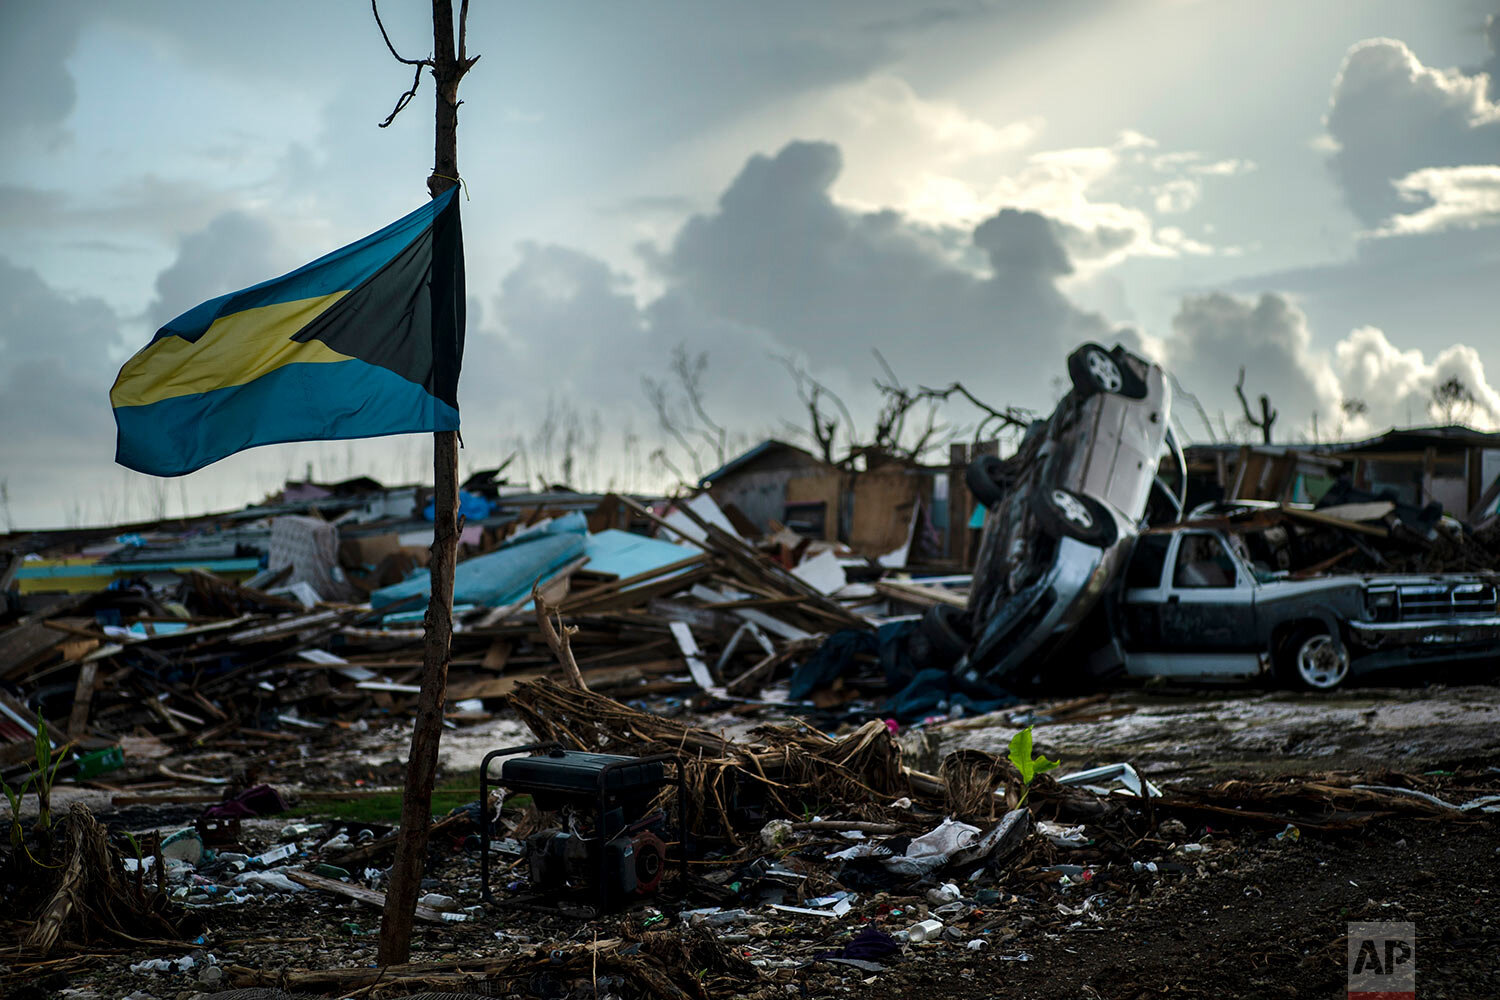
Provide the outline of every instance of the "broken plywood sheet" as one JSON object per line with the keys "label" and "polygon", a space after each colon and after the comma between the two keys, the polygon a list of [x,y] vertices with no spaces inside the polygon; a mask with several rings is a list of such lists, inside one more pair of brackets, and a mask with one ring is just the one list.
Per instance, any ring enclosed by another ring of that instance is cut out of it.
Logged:
{"label": "broken plywood sheet", "polygon": [[792,569],[793,575],[812,586],[824,595],[833,595],[847,585],[847,574],[841,562],[831,549],[825,549],[817,555],[807,559]]}
{"label": "broken plywood sheet", "polygon": [[852,548],[862,555],[877,557],[891,553],[909,543],[913,516],[919,495],[918,477],[902,472],[874,472],[863,474],[856,479],[853,489],[853,513],[849,541]]}
{"label": "broken plywood sheet", "polygon": [[727,533],[737,538],[741,537],[730,520],[709,494],[703,493],[685,501],[679,501],[676,506],[685,508],[697,515],[696,519],[679,509],[674,509],[663,518],[664,524],[681,537],[701,543],[707,540],[708,533],[698,522],[699,520],[717,526]]}
{"label": "broken plywood sheet", "polygon": [[841,505],[845,476],[841,473],[827,473],[823,474],[794,477],[786,482],[785,501],[787,505],[823,503],[824,516],[822,536],[825,540],[836,540],[839,536]]}

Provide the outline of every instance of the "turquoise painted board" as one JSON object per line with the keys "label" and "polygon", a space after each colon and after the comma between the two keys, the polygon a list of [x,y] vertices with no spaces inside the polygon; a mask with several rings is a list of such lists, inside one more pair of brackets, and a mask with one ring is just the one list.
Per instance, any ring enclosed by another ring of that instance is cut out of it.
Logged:
{"label": "turquoise painted board", "polygon": [[[583,556],[585,545],[583,518],[578,518],[580,531],[561,530],[556,533],[541,531],[524,536],[492,552],[466,560],[455,567],[454,604],[472,604],[491,608],[507,606],[525,598],[538,578],[546,578],[568,563]],[[406,603],[430,595],[430,576],[425,569],[402,582],[373,592],[370,599],[374,609],[400,604],[403,611],[425,606],[425,601],[412,607]]]}
{"label": "turquoise painted board", "polygon": [[590,558],[585,567],[589,571],[614,574],[623,579],[663,566],[678,562],[701,553],[700,549],[615,529],[610,529],[587,536],[584,552]]}

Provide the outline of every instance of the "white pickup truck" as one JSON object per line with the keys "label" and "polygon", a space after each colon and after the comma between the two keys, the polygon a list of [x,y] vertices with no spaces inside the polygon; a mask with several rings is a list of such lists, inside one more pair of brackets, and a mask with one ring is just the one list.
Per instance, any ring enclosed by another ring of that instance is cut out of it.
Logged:
{"label": "white pickup truck", "polygon": [[1335,689],[1352,674],[1399,665],[1475,658],[1500,660],[1500,589],[1494,576],[1474,574],[1372,576],[1336,575],[1299,580],[1253,567],[1231,533],[1184,524],[1137,535],[1111,609],[1114,654],[1129,675],[1192,678],[1247,678],[1269,670],[1284,684],[1311,690]]}

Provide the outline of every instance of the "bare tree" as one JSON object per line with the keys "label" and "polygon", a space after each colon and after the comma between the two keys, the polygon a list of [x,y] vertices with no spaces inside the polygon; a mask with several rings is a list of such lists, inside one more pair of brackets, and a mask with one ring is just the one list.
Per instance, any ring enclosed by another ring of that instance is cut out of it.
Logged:
{"label": "bare tree", "polygon": [[[1024,430],[1035,416],[1029,411],[1014,407],[996,408],[982,401],[958,381],[944,388],[906,386],[878,349],[873,354],[884,375],[873,382],[883,401],[867,437],[860,436],[853,416],[841,398],[789,357],[777,357],[793,378],[800,400],[807,409],[809,427],[803,428],[782,422],[796,433],[811,437],[826,462],[846,467],[862,457],[867,465],[885,460],[915,461],[958,436],[959,430],[939,421],[941,410],[957,394],[982,412],[973,432],[975,442],[1009,430]],[[836,440],[841,429],[845,443],[842,456],[837,453]]]}
{"label": "bare tree", "polygon": [[1252,414],[1244,389],[1244,384],[1246,372],[1245,367],[1241,365],[1235,390],[1243,409],[1245,422],[1261,431],[1263,443],[1268,444],[1272,443],[1272,428],[1279,414],[1272,408],[1267,394],[1261,394],[1259,398],[1261,416],[1258,421]]}
{"label": "bare tree", "polygon": [[[817,446],[822,459],[831,464],[835,463],[836,440],[842,418],[847,446],[852,447],[853,419],[842,399],[824,384],[815,378],[789,356],[776,357],[792,376],[799,399],[808,411],[809,429],[796,428],[797,433],[807,433]],[[824,408],[827,401],[839,412],[835,415]]]}
{"label": "bare tree", "polygon": [[942,389],[921,387],[921,394],[926,398],[948,402],[955,394],[962,397],[983,414],[973,433],[973,441],[977,443],[991,436],[998,436],[1009,431],[1024,432],[1036,417],[1032,411],[1018,407],[1008,406],[1003,409],[997,409],[976,396],[960,382],[955,382]]}
{"label": "bare tree", "polygon": [[1476,403],[1476,398],[1473,393],[1459,377],[1454,375],[1431,389],[1429,411],[1445,425],[1467,422]]}
{"label": "bare tree", "polygon": [[4,515],[6,534],[14,533],[14,523],[8,486],[8,479],[0,478],[0,514]]}
{"label": "bare tree", "polygon": [[695,482],[671,461],[664,447],[659,447],[650,454],[649,459],[678,480],[679,484],[690,490],[696,486]]}
{"label": "bare tree", "polygon": [[1368,404],[1362,399],[1355,397],[1344,397],[1340,403],[1340,422],[1337,437],[1343,439],[1345,431],[1345,425],[1367,414],[1369,410]]}
{"label": "bare tree", "polygon": [[709,417],[704,404],[702,383],[708,367],[708,355],[704,351],[695,356],[690,355],[684,343],[679,343],[672,351],[671,369],[677,378],[681,391],[699,424],[692,429],[703,438],[713,450],[720,466],[727,460],[725,429]]}
{"label": "bare tree", "polygon": [[[708,368],[708,356],[705,351],[693,356],[682,343],[673,348],[669,364],[670,378],[642,376],[643,391],[657,416],[659,426],[682,450],[695,471],[703,472],[709,461],[721,466],[727,462],[730,437],[726,429],[708,414],[704,384]],[[695,444],[694,439],[700,439],[703,444]]]}

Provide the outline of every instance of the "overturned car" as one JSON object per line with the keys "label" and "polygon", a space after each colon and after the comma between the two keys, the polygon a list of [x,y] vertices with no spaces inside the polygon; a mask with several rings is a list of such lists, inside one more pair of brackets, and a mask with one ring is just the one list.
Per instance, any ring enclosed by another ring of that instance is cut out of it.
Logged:
{"label": "overturned car", "polygon": [[922,626],[937,646],[944,622],[965,638],[954,651],[956,680],[980,688],[1020,688],[1113,675],[1230,681],[1268,675],[1284,685],[1309,690],[1332,690],[1360,673],[1392,667],[1473,659],[1500,660],[1500,576],[1490,573],[1392,573],[1359,573],[1330,573],[1331,567],[1362,550],[1358,540],[1332,554],[1319,547],[1330,541],[1340,548],[1351,538],[1327,525],[1352,525],[1340,515],[1390,513],[1405,534],[1463,531],[1435,505],[1413,509],[1335,486],[1322,512],[1307,505],[1231,500],[1196,509],[1184,520],[1185,462],[1170,425],[1171,386],[1161,369],[1123,349],[1084,344],[1068,358],[1072,387],[1047,420],[1033,423],[1013,457],[978,459],[968,470],[968,486],[988,511],[966,610],[935,609]]}
{"label": "overturned car", "polygon": [[[953,670],[961,680],[978,685],[1022,686],[1036,679],[1038,670],[1075,638],[1123,567],[1139,526],[1149,520],[1176,520],[1183,510],[1185,477],[1181,450],[1170,428],[1171,387],[1160,368],[1118,346],[1111,350],[1087,343],[1071,354],[1068,364],[1072,387],[1047,420],[1034,423],[1011,458],[982,457],[968,469],[967,484],[987,512],[964,622],[970,629],[971,642]],[[1162,468],[1176,469],[1164,479]]]}

